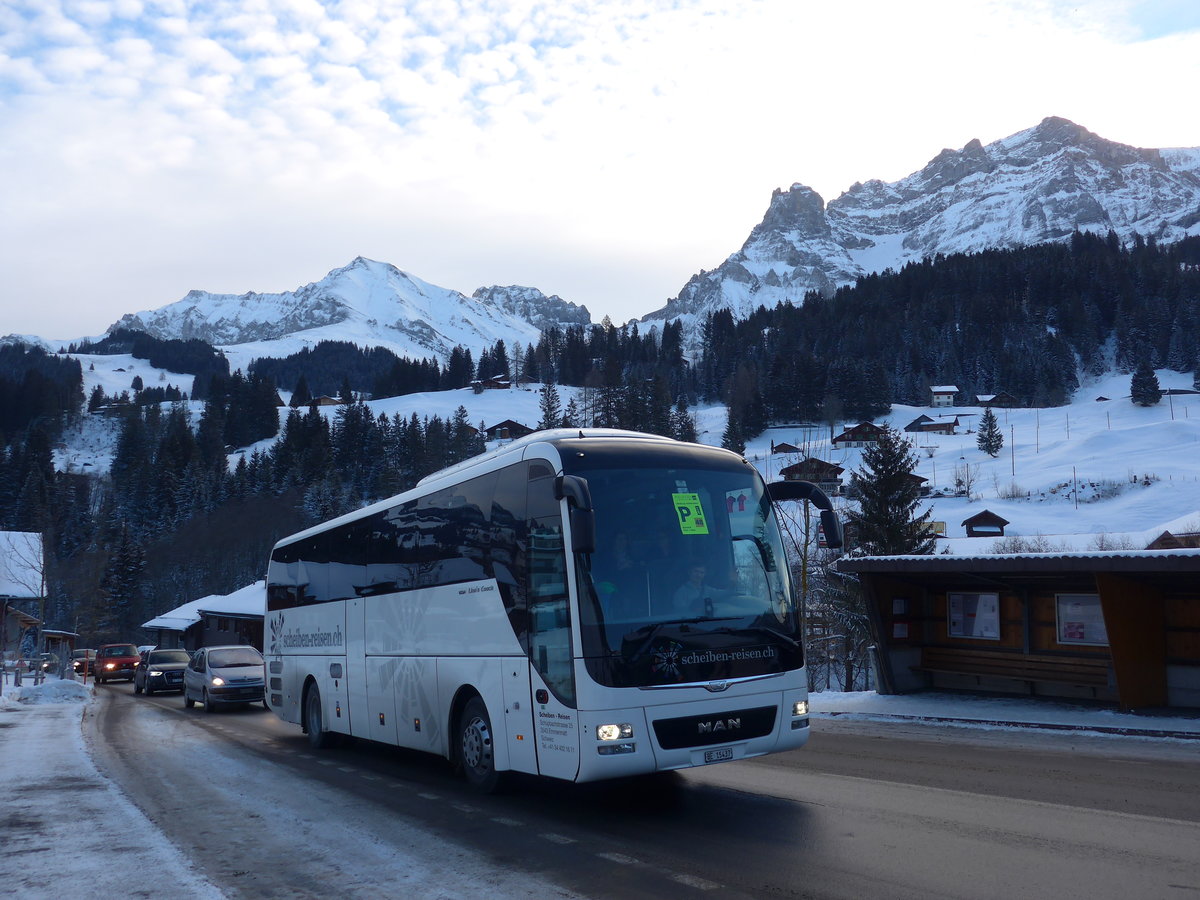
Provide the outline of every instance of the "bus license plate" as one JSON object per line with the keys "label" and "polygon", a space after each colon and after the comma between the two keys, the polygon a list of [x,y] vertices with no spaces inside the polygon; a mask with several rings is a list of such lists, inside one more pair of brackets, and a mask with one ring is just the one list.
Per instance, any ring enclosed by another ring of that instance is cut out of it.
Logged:
{"label": "bus license plate", "polygon": [[727,747],[725,748],[717,749],[706,751],[704,755],[704,763],[711,763],[729,760],[733,758],[733,747]]}

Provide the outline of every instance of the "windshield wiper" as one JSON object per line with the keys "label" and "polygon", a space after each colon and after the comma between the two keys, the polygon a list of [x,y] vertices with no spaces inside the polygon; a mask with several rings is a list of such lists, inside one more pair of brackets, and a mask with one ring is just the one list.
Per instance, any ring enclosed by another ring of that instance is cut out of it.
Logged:
{"label": "windshield wiper", "polygon": [[713,629],[714,633],[720,633],[737,634],[747,632],[756,632],[769,635],[778,640],[794,648],[799,648],[801,643],[789,635],[772,627],[763,625],[751,625],[743,628],[731,628],[725,627],[718,629]]}

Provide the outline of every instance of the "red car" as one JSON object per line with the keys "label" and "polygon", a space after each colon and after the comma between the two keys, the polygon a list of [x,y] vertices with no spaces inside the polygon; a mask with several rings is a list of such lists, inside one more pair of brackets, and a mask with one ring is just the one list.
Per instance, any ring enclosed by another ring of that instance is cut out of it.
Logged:
{"label": "red car", "polygon": [[102,683],[112,679],[122,679],[132,681],[137,667],[142,660],[135,645],[128,643],[102,645],[98,648],[93,665],[96,681]]}

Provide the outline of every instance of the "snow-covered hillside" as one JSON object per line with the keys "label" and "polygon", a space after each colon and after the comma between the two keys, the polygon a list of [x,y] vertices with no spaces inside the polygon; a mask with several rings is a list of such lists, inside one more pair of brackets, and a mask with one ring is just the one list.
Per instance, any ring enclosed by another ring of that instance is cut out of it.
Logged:
{"label": "snow-covered hillside", "polygon": [[985,146],[973,139],[960,150],[943,150],[922,169],[892,184],[876,180],[856,184],[826,206],[821,196],[801,183],[775,192],[762,222],[755,227],[741,249],[712,270],[700,272],[663,308],[644,317],[642,321],[683,318],[686,332],[708,312],[727,307],[742,319],[762,304],[769,308],[784,300],[799,302],[809,290],[827,292],[864,275],[936,255],[1021,246],[1066,239],[1076,230],[1106,234],[1110,229],[1127,243],[1135,233],[1167,242],[1200,233],[1200,149],[1139,149],[1108,141],[1065,119],[1050,117],[1034,127]]}
{"label": "snow-covered hillside", "polygon": [[[938,552],[973,554],[991,552],[995,538],[967,538],[961,522],[986,508],[1010,521],[1004,535],[1021,537],[1051,549],[1143,548],[1164,530],[1200,532],[1200,394],[1166,395],[1156,407],[1138,407],[1129,400],[1129,375],[1112,375],[1084,384],[1070,405],[1053,409],[994,409],[1005,443],[995,459],[978,449],[976,432],[983,409],[971,405],[939,410],[897,405],[884,420],[900,430],[920,415],[958,415],[962,424],[955,435],[907,434],[916,444],[919,462],[915,473],[927,479],[932,494],[918,509],[932,508],[932,519],[946,524],[947,538],[939,542]],[[843,484],[861,465],[861,449],[831,450],[828,426],[773,429],[748,444],[747,453],[765,474],[774,475],[799,457],[769,454],[771,441],[791,443],[816,457],[844,467]],[[1192,389],[1192,376],[1163,370],[1157,373],[1162,389]],[[953,496],[956,478],[963,469],[972,485],[970,498]],[[706,424],[712,442],[719,443],[723,420]]]}
{"label": "snow-covered hillside", "polygon": [[[998,458],[987,457],[976,445],[980,407],[965,406],[935,412],[959,414],[961,425],[956,435],[915,434],[919,461],[916,473],[927,479],[933,494],[919,509],[932,508],[934,520],[946,523],[946,537],[938,548],[962,554],[988,552],[995,540],[965,537],[962,521],[986,508],[1010,521],[1005,535],[1032,539],[1053,548],[1143,547],[1164,530],[1200,532],[1200,394],[1166,395],[1156,407],[1137,407],[1129,399],[1129,375],[1112,375],[1085,385],[1070,405],[1056,408],[995,410],[1005,443]],[[475,393],[468,389],[393,397],[369,402],[375,414],[451,418],[460,405],[466,408],[470,424],[490,426],[509,418],[532,427],[539,421],[539,384]],[[807,454],[844,467],[843,482],[861,466],[861,449],[832,450],[828,425],[775,427],[748,442],[746,454],[769,480],[800,456],[769,453],[772,443],[791,443]],[[81,427],[67,434],[55,457],[57,466],[79,472],[107,472],[117,433],[113,419],[87,415]],[[128,357],[82,357],[86,392],[99,383],[109,395],[128,389],[132,377],[139,374],[147,386],[170,383],[190,390],[189,376],[163,373]],[[700,442],[719,446],[727,420],[724,406],[694,408]],[[929,409],[896,405],[886,420],[898,430]],[[1157,373],[1162,388],[1191,389],[1191,376],[1164,370]],[[973,483],[970,498],[950,496],[962,469]],[[270,440],[230,455],[231,467],[245,453],[270,448]],[[564,405],[577,394],[574,388],[558,387]],[[202,404],[192,403],[193,421],[198,422]],[[336,408],[324,408],[325,415],[336,416]]]}

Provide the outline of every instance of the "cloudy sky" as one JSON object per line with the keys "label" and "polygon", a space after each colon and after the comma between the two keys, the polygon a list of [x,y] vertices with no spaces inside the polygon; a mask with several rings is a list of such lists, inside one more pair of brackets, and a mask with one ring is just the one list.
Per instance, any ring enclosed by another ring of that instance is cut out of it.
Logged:
{"label": "cloudy sky", "polygon": [[123,313],[165,306],[194,288],[229,293],[292,290],[361,255],[391,263],[428,281],[469,294],[482,284],[529,284],[622,322],[661,306],[698,270],[713,268],[740,245],[766,210],[772,189],[801,181],[831,200],[857,180],[902,178],[946,148],[996,140],[1058,114],[1107,138],[1142,147],[1200,146],[1200,122],[1191,96],[1200,80],[1200,4],[1192,0],[909,0],[322,0],[0,0],[0,332],[67,338],[100,333]]}

